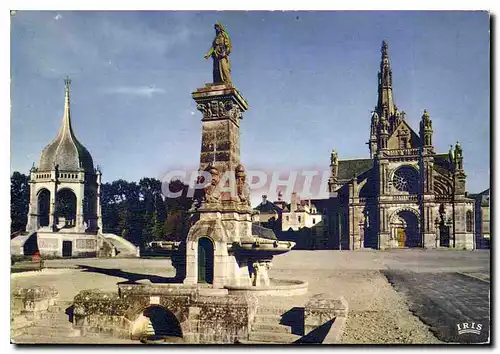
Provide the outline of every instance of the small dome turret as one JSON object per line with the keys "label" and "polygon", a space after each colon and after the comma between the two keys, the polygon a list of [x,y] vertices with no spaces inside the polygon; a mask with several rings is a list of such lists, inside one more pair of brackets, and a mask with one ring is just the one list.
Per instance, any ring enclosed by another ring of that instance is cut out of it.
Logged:
{"label": "small dome turret", "polygon": [[77,139],[74,133],[71,125],[70,110],[70,101],[69,88],[71,81],[68,77],[65,80],[65,102],[63,120],[62,125],[56,138],[42,150],[40,157],[38,169],[41,171],[48,171],[53,169],[57,165],[59,170],[66,171],[77,171],[82,169],[90,173],[94,172],[92,157],[89,152]]}

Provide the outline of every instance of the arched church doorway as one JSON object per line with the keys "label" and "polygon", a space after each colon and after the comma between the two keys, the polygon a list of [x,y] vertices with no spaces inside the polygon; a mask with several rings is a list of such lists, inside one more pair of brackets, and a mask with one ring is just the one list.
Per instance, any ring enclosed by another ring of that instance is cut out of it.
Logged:
{"label": "arched church doorway", "polygon": [[58,219],[57,223],[59,228],[68,227],[74,227],[76,222],[76,209],[77,201],[75,193],[71,190],[66,188],[58,191],[56,195],[56,215]]}
{"label": "arched church doorway", "polygon": [[38,226],[41,227],[45,226],[49,226],[50,201],[50,191],[44,188],[38,192],[37,203]]}
{"label": "arched church doorway", "polygon": [[418,220],[417,216],[413,212],[406,210],[401,210],[393,217],[393,221],[391,223],[391,228],[392,238],[397,241],[397,246],[402,248],[405,247],[422,247],[420,232],[419,234]]}
{"label": "arched church doorway", "polygon": [[199,239],[198,244],[198,283],[204,283],[213,284],[213,272],[214,264],[213,266],[214,252],[214,248],[211,240],[204,237]]}
{"label": "arched church doorway", "polygon": [[176,317],[172,312],[167,310],[162,307],[158,306],[152,306],[145,309],[142,315],[149,319],[146,330],[144,334],[145,339],[150,340],[156,340],[163,339],[169,337],[182,337],[182,330],[179,322]]}

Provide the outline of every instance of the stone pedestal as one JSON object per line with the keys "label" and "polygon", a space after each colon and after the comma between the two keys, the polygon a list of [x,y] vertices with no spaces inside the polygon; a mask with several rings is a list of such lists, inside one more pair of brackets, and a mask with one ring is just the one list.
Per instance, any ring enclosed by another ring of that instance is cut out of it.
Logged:
{"label": "stone pedestal", "polygon": [[239,120],[243,118],[243,114],[248,108],[248,104],[236,88],[223,84],[206,84],[204,88],[200,88],[191,94],[197,105],[197,109],[201,111],[203,115],[202,122],[202,142],[200,160],[200,170],[205,170],[210,165],[214,166],[221,174],[227,171],[234,171],[240,162]]}
{"label": "stone pedestal", "polygon": [[345,327],[346,320],[348,315],[348,306],[347,302],[343,297],[337,298],[331,298],[324,294],[317,294],[310,298],[304,309],[304,333],[305,337],[312,336],[313,332],[323,326],[327,325],[329,321],[332,321],[330,328],[322,343],[327,344],[331,344],[339,342]]}

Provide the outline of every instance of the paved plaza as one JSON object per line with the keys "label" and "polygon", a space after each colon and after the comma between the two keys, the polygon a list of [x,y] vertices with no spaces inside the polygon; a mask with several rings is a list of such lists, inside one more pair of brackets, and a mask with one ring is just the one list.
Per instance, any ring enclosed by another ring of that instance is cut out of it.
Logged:
{"label": "paved plaza", "polygon": [[[294,251],[275,257],[269,276],[278,279],[297,279],[309,281],[309,291],[307,295],[290,298],[276,298],[264,297],[258,300],[270,305],[277,304],[291,306],[303,306],[305,301],[314,294],[325,293],[334,296],[344,296],[349,305],[349,315],[342,343],[437,343],[484,342],[488,339],[489,315],[489,293],[490,251],[414,250],[373,251],[369,250],[349,251]],[[50,260],[46,262],[47,269],[40,272],[17,273],[12,275],[12,287],[27,287],[35,285],[50,285],[56,287],[62,300],[71,300],[82,289],[98,289],[116,292],[117,283],[127,282],[162,283],[173,277],[175,273],[168,259],[69,259],[64,260]],[[472,334],[457,335],[456,324],[463,322],[483,323],[483,329],[480,336]]]}

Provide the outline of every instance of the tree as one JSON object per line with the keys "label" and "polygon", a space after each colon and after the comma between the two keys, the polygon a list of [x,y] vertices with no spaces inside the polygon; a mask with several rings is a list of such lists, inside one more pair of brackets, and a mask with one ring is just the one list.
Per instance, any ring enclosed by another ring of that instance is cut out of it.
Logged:
{"label": "tree", "polygon": [[18,231],[24,231],[27,223],[27,218],[29,207],[29,198],[30,194],[29,177],[25,175],[18,172],[14,172],[11,177],[11,233]]}
{"label": "tree", "polygon": [[190,187],[179,180],[175,180],[170,182],[168,187],[171,193],[175,194],[181,191],[181,194],[177,197],[169,197],[165,199],[165,203],[167,211],[167,216],[164,225],[164,230],[166,237],[170,240],[181,241],[185,239],[190,225],[190,215],[188,212],[197,197],[196,193],[194,198],[187,197]]}

